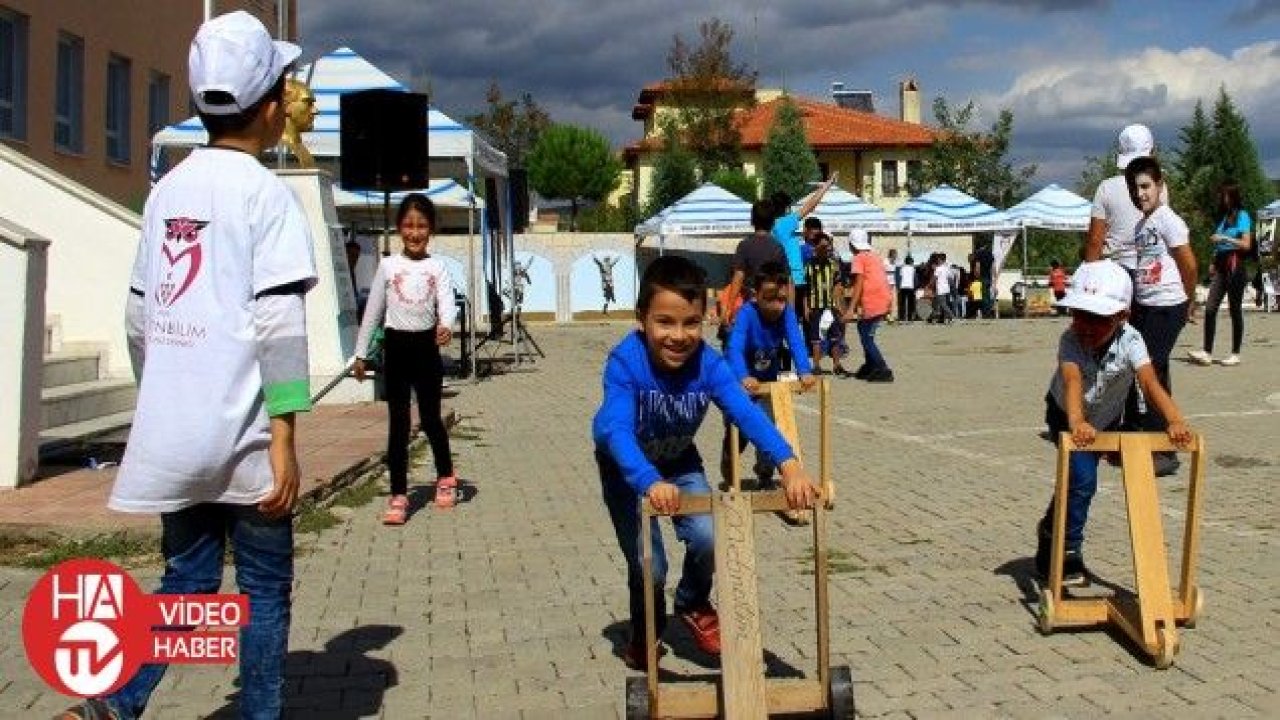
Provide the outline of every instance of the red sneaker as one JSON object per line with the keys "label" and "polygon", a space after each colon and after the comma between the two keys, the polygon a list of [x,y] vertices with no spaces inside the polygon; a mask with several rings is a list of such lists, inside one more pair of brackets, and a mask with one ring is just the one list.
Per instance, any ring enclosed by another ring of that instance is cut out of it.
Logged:
{"label": "red sneaker", "polygon": [[721,655],[721,642],[718,615],[716,611],[709,603],[694,609],[679,612],[678,616],[688,629],[698,647],[702,652],[712,655]]}
{"label": "red sneaker", "polygon": [[456,504],[457,498],[457,479],[455,474],[450,476],[438,478],[436,485],[435,500],[436,506],[440,508],[451,508]]}

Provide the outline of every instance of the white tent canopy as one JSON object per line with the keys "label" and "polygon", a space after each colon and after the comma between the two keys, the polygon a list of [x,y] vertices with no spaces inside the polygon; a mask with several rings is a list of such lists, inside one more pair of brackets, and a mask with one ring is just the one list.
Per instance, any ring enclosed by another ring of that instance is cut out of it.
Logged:
{"label": "white tent canopy", "polygon": [[[374,89],[409,90],[348,47],[341,47],[298,69],[293,77],[308,84],[316,97],[317,114],[313,131],[301,134],[303,142],[316,158],[336,158],[340,156],[340,96],[345,93]],[[506,175],[506,157],[473,131],[436,109],[430,109],[428,115],[428,146],[433,174],[463,177],[473,173],[502,176]],[[194,117],[162,129],[152,139],[152,147],[195,147],[207,143],[207,135],[198,117]],[[441,166],[451,160],[465,163],[466,169]]]}
{"label": "white tent canopy", "polygon": [[1006,211],[1010,217],[1021,222],[1023,226],[1057,230],[1076,231],[1086,231],[1090,223],[1092,203],[1084,198],[1055,184],[1051,184]]}
{"label": "white tent canopy", "polygon": [[906,221],[909,233],[963,233],[1016,230],[1019,224],[1006,213],[982,202],[949,185],[942,185],[907,202],[896,214],[897,219]]}
{"label": "white tent canopy", "polygon": [[1270,220],[1280,217],[1280,199],[1277,199],[1262,208],[1258,212],[1258,219],[1263,220]]}
{"label": "white tent canopy", "polygon": [[[466,209],[485,207],[483,198],[476,197],[464,187],[452,179],[432,179],[429,187],[414,191],[390,193],[390,201],[393,206],[397,205],[404,197],[412,192],[420,193],[428,196],[437,207]],[[376,207],[380,214],[384,201],[383,193],[375,191],[348,190],[335,186],[333,190],[335,208],[339,209]]]}
{"label": "white tent canopy", "polygon": [[[837,186],[831,186],[810,215],[822,221],[824,231],[829,233],[844,232],[857,228],[873,231],[888,232],[900,232],[906,227],[902,220],[896,220],[881,208],[866,201],[854,194]],[[805,205],[807,197],[797,202],[797,207]]]}
{"label": "white tent canopy", "polygon": [[656,215],[636,226],[635,234],[640,237],[656,235],[720,235],[751,232],[751,204],[712,183],[705,183]]}

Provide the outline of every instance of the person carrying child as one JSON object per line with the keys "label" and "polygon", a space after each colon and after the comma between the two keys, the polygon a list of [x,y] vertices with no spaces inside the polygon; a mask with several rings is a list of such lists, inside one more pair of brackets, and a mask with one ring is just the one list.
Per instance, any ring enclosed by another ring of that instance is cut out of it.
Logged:
{"label": "person carrying child", "polygon": [[[158,182],[147,199],[127,299],[126,317],[130,356],[140,386],[133,427],[107,506],[119,512],[159,513],[165,567],[158,593],[187,595],[219,593],[228,541],[232,545],[237,584],[249,601],[249,623],[240,632],[240,714],[247,718],[279,718],[283,712],[284,663],[288,648],[294,556],[292,513],[298,498],[300,477],[295,441],[295,416],[311,408],[304,294],[316,283],[311,237],[304,212],[289,187],[261,164],[258,155],[279,142],[285,125],[284,79],[301,51],[292,43],[274,42],[260,21],[243,11],[217,16],[200,26],[190,46],[188,75],[192,98],[210,138]],[[87,700],[59,715],[66,720],[141,717],[168,666],[148,663],[111,695]]]}
{"label": "person carrying child", "polygon": [[388,413],[387,463],[392,493],[382,519],[385,525],[404,525],[407,515],[408,453],[411,393],[416,395],[421,426],[429,439],[437,476],[435,500],[437,507],[452,507],[456,501],[457,483],[447,431],[440,413],[443,367],[439,348],[450,343],[456,308],[451,279],[442,261],[429,255],[428,246],[437,223],[435,205],[422,193],[407,194],[398,208],[396,224],[403,243],[403,253],[384,257],[377,268],[356,343],[357,357],[353,370],[358,381],[365,379],[370,339],[377,325],[384,325],[383,367]]}
{"label": "person carrying child", "polygon": [[[787,298],[790,275],[788,268],[783,263],[771,262],[763,265],[755,277],[753,297],[740,310],[726,347],[725,358],[736,379],[749,394],[755,395],[760,389],[760,383],[777,381],[783,364],[784,351],[790,355],[791,364],[805,389],[810,389],[816,382],[807,355],[798,319]],[[729,427],[726,422],[722,451],[721,472],[728,483],[731,465],[745,446],[745,437],[735,453],[731,447]],[[758,447],[755,471],[760,488],[767,489],[772,484],[773,466]]]}
{"label": "person carrying child", "polygon": [[[1073,276],[1069,292],[1057,304],[1070,310],[1072,321],[1059,340],[1058,365],[1045,398],[1048,430],[1056,444],[1064,431],[1069,432],[1075,447],[1089,448],[1099,431],[1118,430],[1129,389],[1135,380],[1148,402],[1166,420],[1168,437],[1181,448],[1190,444],[1193,434],[1175,403],[1160,382],[1141,334],[1126,322],[1134,288],[1127,269],[1109,260],[1082,263]],[[1088,577],[1082,554],[1084,530],[1091,501],[1096,491],[1100,453],[1078,451],[1070,453],[1065,535],[1064,584],[1082,585]],[[1047,578],[1051,551],[1054,508],[1052,499],[1037,527],[1036,571],[1041,578]]]}
{"label": "person carrying child", "polygon": [[[703,342],[702,326],[706,293],[705,272],[686,258],[670,255],[657,258],[644,272],[636,301],[638,327],[612,349],[603,370],[603,401],[593,420],[592,432],[603,497],[627,566],[631,637],[622,658],[631,668],[645,669],[644,592],[653,593],[657,636],[661,638],[667,619],[664,590],[667,562],[656,518],[649,528],[641,528],[638,501],[646,497],[660,514],[678,511],[683,494],[710,494],[711,490],[694,439],[711,403],[715,403],[780,470],[788,504],[795,509],[809,508],[820,494],[788,443],[746,393],[721,355]],[[686,545],[682,577],[676,589],[675,612],[690,631],[698,647],[711,655],[720,653],[719,620],[710,600],[714,568],[713,529],[711,515],[687,515],[672,518],[677,538]],[[651,532],[653,544],[653,588],[643,588],[640,532]]]}

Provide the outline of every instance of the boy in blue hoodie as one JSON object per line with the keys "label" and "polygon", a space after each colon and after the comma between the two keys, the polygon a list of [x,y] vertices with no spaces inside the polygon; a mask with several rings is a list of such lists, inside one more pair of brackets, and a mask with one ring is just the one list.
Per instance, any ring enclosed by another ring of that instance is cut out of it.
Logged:
{"label": "boy in blue hoodie", "polygon": [[[644,588],[640,550],[639,499],[647,497],[659,512],[670,513],[679,510],[681,494],[711,494],[694,438],[712,401],[779,467],[790,507],[810,508],[819,493],[787,442],[746,394],[723,358],[703,341],[706,288],[704,271],[685,258],[668,255],[656,259],[644,273],[637,299],[638,328],[612,349],[604,369],[604,395],[592,427],[604,500],[627,564],[632,636],[623,657],[630,667],[644,669],[644,591],[654,593],[658,637],[663,633],[667,618],[664,591],[667,563],[657,521],[650,526],[653,548],[653,588]],[[686,546],[682,577],[676,590],[675,610],[702,651],[718,655],[720,648],[718,617],[710,602],[714,567],[713,530],[711,515],[674,516],[675,534]]]}
{"label": "boy in blue hoodie", "polygon": [[[762,265],[754,279],[752,299],[742,306],[730,334],[725,351],[725,358],[736,379],[749,394],[756,394],[762,383],[776,381],[781,370],[784,353],[791,356],[791,365],[806,390],[814,386],[815,380],[802,331],[793,307],[787,299],[790,288],[790,272],[782,263],[770,262]],[[758,450],[755,471],[760,487],[765,488],[771,483],[774,465]],[[730,464],[736,456],[731,452],[728,428],[726,425],[722,454],[721,473],[728,480]],[[746,447],[743,439],[738,452]]]}

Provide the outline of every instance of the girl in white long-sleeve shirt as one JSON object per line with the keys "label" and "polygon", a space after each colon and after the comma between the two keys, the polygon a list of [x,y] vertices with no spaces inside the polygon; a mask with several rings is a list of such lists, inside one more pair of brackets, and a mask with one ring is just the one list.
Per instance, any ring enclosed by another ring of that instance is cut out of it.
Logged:
{"label": "girl in white long-sleeve shirt", "polygon": [[448,435],[440,411],[443,370],[439,347],[451,342],[451,328],[456,312],[451,281],[443,262],[428,255],[427,248],[436,220],[435,206],[425,195],[415,193],[404,197],[397,214],[397,226],[403,242],[403,254],[384,257],[376,271],[357,341],[357,358],[354,369],[357,379],[364,380],[365,358],[374,328],[380,323],[384,326],[383,368],[389,416],[387,458],[392,493],[383,520],[385,524],[403,525],[407,514],[407,482],[411,392],[416,395],[421,425],[429,440],[438,477],[435,500],[439,507],[450,507],[455,503],[457,482],[450,451]]}

